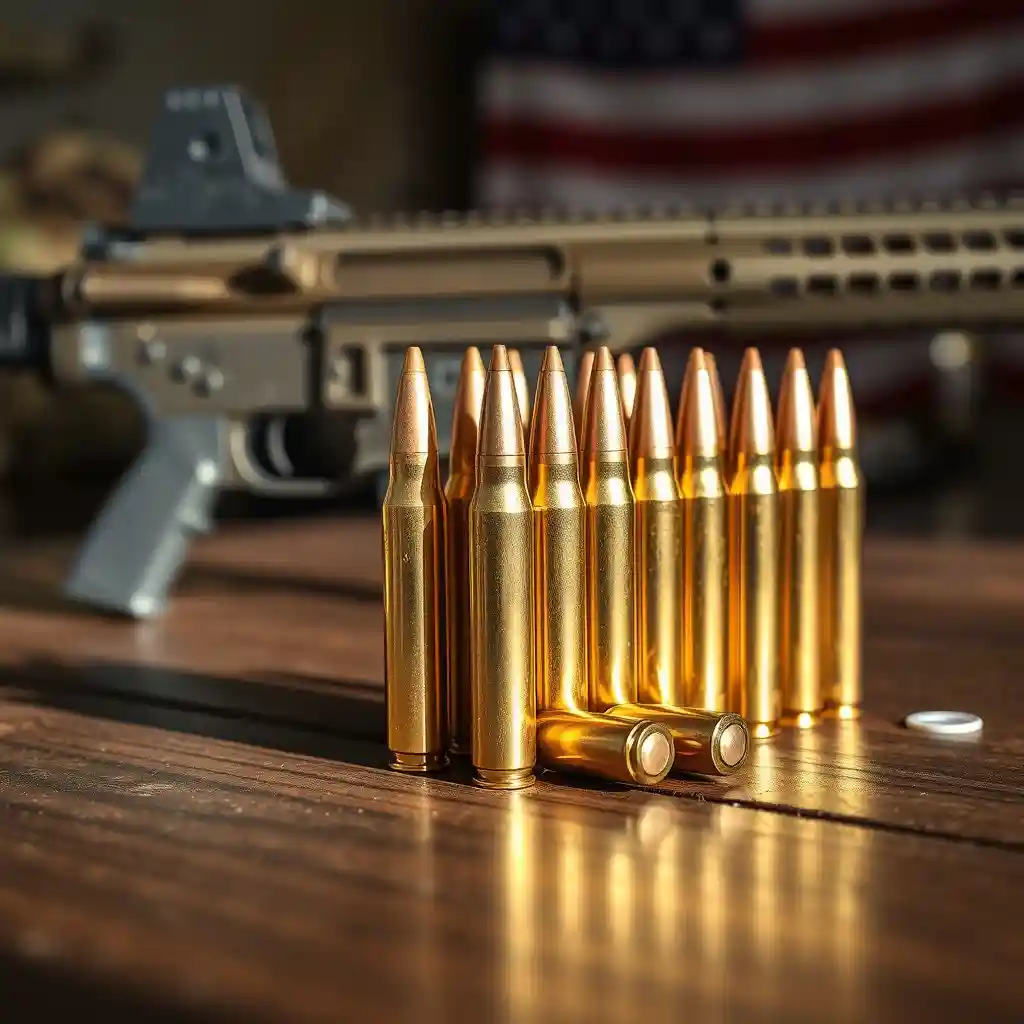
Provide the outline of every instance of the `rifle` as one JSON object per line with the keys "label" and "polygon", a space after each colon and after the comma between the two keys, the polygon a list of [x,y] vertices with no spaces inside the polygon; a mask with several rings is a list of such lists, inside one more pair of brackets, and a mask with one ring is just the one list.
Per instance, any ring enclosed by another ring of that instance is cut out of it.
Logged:
{"label": "rifle", "polygon": [[414,343],[429,351],[501,343],[527,348],[558,344],[573,350],[598,342],[621,349],[681,328],[711,334],[886,327],[978,328],[1024,322],[1024,197],[933,200],[809,207],[682,209],[592,217],[582,214],[445,214],[358,222],[344,204],[321,192],[292,189],[281,174],[273,133],[263,110],[236,87],[172,89],[164,98],[127,230],[91,232],[75,265],[48,279],[10,276],[0,281],[0,365],[42,371],[58,386],[104,381],[128,390],[146,412],[150,440],[88,532],[65,584],[67,595],[90,606],[135,617],[159,615],[194,534],[208,531],[217,489],[238,485],[266,495],[332,494],[339,480],[298,474],[279,442],[269,463],[254,454],[254,423],[340,412],[385,432],[403,348]]}

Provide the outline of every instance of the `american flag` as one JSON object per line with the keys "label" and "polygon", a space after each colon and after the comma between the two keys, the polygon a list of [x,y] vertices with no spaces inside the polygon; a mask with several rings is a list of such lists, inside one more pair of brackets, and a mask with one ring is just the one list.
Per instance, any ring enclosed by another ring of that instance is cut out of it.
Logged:
{"label": "american flag", "polygon": [[[1002,188],[1024,183],[1024,3],[1019,0],[492,0],[492,39],[480,72],[478,96],[481,136],[476,199],[484,207],[570,207],[594,211],[686,201],[709,208],[735,200],[829,200]],[[886,430],[901,426],[892,411],[918,406],[933,386],[936,368],[929,338],[868,338],[846,349],[859,404]],[[1024,360],[1018,340],[1000,346],[1004,361]],[[808,346],[811,361],[835,339],[822,338]]]}
{"label": "american flag", "polygon": [[495,0],[492,42],[481,76],[482,159],[478,197],[484,206],[568,205],[598,210],[621,205],[686,201],[713,206],[728,200],[833,199],[999,187],[1024,181],[1024,2],[1013,0]]}

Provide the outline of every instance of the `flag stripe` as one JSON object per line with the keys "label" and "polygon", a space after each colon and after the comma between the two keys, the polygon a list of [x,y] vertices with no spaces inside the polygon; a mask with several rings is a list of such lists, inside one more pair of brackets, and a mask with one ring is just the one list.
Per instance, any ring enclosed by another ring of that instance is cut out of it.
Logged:
{"label": "flag stripe", "polygon": [[[819,16],[769,18],[770,7],[762,7],[761,18],[755,21],[748,43],[747,58],[753,65],[774,66],[798,62],[848,59],[852,56],[870,53],[905,51],[929,43],[987,30],[997,30],[1022,15],[1020,0],[937,0],[933,5],[902,8],[892,4],[880,9],[855,10],[843,17],[824,19]],[[826,6],[830,0],[820,0]]]}
{"label": "flag stripe", "polygon": [[492,159],[513,158],[543,166],[624,172],[633,175],[656,173],[679,177],[777,175],[889,157],[903,157],[947,147],[975,137],[994,137],[1024,127],[1024,66],[1013,80],[972,96],[913,105],[903,109],[857,116],[838,123],[750,125],[745,131],[692,128],[674,133],[635,131],[630,127],[608,128],[589,126],[570,120],[560,121],[493,117],[485,127],[486,150]]}
{"label": "flag stripe", "polygon": [[681,180],[677,177],[635,173],[629,167],[620,176],[605,169],[575,169],[523,161],[515,153],[487,165],[480,176],[480,201],[484,206],[550,205],[589,210],[610,210],[624,205],[657,206],[685,200],[701,206],[717,206],[738,198],[759,202],[789,201],[796,197],[808,200],[857,199],[902,192],[917,194],[989,187],[994,181],[1010,181],[1024,177],[1024,131],[933,151],[900,161],[868,160],[854,168],[838,163],[813,174],[796,173],[774,180],[758,175],[756,165],[750,168],[750,180],[740,181],[712,177]]}
{"label": "flag stripe", "polygon": [[888,54],[804,68],[767,71],[736,69],[727,75],[654,72],[625,76],[599,69],[536,61],[496,60],[481,74],[480,101],[488,116],[496,120],[572,123],[591,128],[613,129],[628,126],[629,132],[680,132],[691,128],[719,130],[778,123],[805,124],[896,109],[910,102],[935,102],[982,95],[1010,81],[1020,81],[1024,66],[1024,19],[997,34],[985,33],[899,55]]}

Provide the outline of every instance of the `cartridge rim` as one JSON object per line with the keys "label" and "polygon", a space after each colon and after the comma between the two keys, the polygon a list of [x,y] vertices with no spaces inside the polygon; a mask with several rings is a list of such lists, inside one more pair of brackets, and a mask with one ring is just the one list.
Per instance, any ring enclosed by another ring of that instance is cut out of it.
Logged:
{"label": "cartridge rim", "polygon": [[751,742],[751,730],[741,716],[729,713],[721,716],[713,731],[710,746],[710,753],[716,769],[723,776],[733,774],[743,766],[749,754]]}
{"label": "cartridge rim", "polygon": [[626,746],[628,767],[631,775],[638,784],[649,785],[662,781],[671,771],[675,760],[675,747],[671,732],[662,724],[651,721],[638,721],[628,736]]}
{"label": "cartridge rim", "polygon": [[749,732],[751,740],[762,740],[769,739],[777,735],[780,731],[779,723],[775,722],[762,722],[758,723],[749,723]]}
{"label": "cartridge rim", "polygon": [[781,723],[783,726],[800,730],[805,730],[813,728],[819,724],[821,717],[820,711],[805,711],[788,710],[783,712]]}
{"label": "cartridge rim", "polygon": [[424,773],[438,771],[448,766],[448,759],[445,754],[429,753],[415,753],[390,751],[389,766],[392,770],[407,773]]}
{"label": "cartridge rim", "polygon": [[521,769],[485,769],[477,767],[475,770],[474,783],[483,788],[505,790],[514,790],[528,788],[536,783],[535,771],[533,767]]}

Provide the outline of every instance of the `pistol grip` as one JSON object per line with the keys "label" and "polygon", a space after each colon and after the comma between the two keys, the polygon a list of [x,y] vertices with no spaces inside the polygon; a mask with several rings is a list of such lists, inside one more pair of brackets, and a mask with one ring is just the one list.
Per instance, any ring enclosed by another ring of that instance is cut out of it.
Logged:
{"label": "pistol grip", "polygon": [[210,518],[218,487],[224,475],[227,424],[207,417],[179,416],[152,423],[150,442],[130,467],[87,534],[64,586],[64,593],[73,600],[103,610],[138,618],[156,617],[164,610],[168,592],[183,565],[192,536],[212,529]]}

